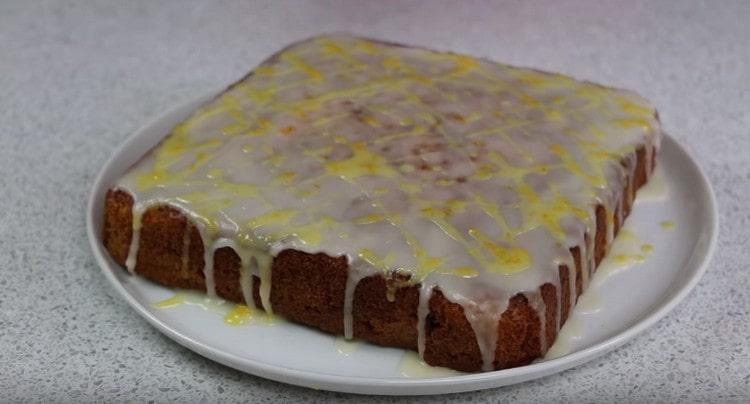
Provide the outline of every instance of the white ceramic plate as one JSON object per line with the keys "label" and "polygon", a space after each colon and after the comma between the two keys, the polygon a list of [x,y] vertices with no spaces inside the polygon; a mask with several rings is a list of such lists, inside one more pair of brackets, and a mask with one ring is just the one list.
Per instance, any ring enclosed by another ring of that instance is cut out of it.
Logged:
{"label": "white ceramic plate", "polygon": [[[167,309],[155,308],[153,303],[172,296],[174,291],[131,276],[110,259],[101,242],[103,196],[115,180],[192,111],[212,97],[205,96],[171,110],[137,131],[117,150],[98,175],[89,199],[87,217],[87,230],[93,252],[105,276],[128,303],[153,326],[182,345],[210,359],[258,376],[307,387],[346,392],[395,395],[434,394],[475,390],[507,385],[545,376],[586,362],[623,344],[667,314],[693,288],[704,272],[715,245],[718,228],[715,201],[709,184],[697,165],[672,138],[664,136],[659,162],[659,173],[666,189],[657,189],[658,177],[644,194],[653,193],[651,198],[640,197],[625,226],[643,242],[653,245],[654,251],[644,262],[620,271],[598,271],[555,347],[563,356],[512,369],[476,374],[450,374],[446,376],[416,378],[403,376],[399,365],[405,351],[362,344],[347,355],[338,352],[336,338],[309,328],[282,321],[274,326],[253,325],[231,326],[225,324],[221,315],[188,305]],[[667,231],[659,223],[668,220],[675,222],[675,230]]]}

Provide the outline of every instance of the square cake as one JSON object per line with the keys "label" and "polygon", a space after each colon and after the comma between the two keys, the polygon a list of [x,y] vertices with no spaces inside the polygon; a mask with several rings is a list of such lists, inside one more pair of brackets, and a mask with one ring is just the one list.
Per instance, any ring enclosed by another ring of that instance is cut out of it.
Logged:
{"label": "square cake", "polygon": [[427,363],[465,371],[486,371],[522,365],[546,354],[631,208],[636,190],[649,180],[659,146],[660,126],[654,107],[634,93],[575,80],[566,76],[504,65],[482,59],[341,35],[326,35],[299,42],[281,50],[192,114],[135,165],[107,192],[103,242],[113,258],[131,272],[168,286],[198,290],[328,332],[383,345],[416,350]]}

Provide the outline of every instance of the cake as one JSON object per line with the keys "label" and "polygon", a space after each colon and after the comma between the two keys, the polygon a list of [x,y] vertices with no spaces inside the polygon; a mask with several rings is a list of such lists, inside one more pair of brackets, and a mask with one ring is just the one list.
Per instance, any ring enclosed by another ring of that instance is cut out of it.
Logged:
{"label": "cake", "polygon": [[488,371],[527,364],[546,354],[631,208],[635,193],[650,178],[659,146],[660,126],[655,109],[635,93],[580,81],[562,75],[509,66],[482,59],[337,34],[311,38],[283,49],[193,113],[112,185],[105,199],[103,242],[113,259],[132,273],[166,286],[193,289],[256,308],[320,330],[381,345],[416,350],[428,364],[466,371]]}

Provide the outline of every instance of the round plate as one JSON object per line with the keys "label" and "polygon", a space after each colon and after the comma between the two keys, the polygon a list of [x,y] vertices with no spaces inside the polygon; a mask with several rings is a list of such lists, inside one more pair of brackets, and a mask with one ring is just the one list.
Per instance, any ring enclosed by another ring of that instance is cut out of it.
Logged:
{"label": "round plate", "polygon": [[[275,326],[259,325],[232,326],[225,324],[222,316],[195,306],[185,305],[168,309],[156,308],[153,303],[171,297],[175,291],[130,275],[111,260],[101,242],[103,200],[106,192],[125,171],[200,105],[211,99],[211,94],[172,109],[134,133],[114,154],[97,177],[88,202],[87,230],[93,252],[105,276],[128,303],[153,326],[180,344],[204,356],[226,365],[261,377],[312,388],[357,393],[401,395],[450,393],[503,386],[545,376],[584,363],[625,343],[667,314],[694,286],[704,272],[715,245],[718,230],[716,206],[710,186],[700,169],[684,150],[670,136],[664,136],[655,180],[649,183],[643,194],[657,194],[650,199],[640,195],[624,227],[644,242],[653,246],[653,251],[645,261],[620,271],[598,271],[582,300],[597,300],[596,305],[579,303],[555,347],[563,356],[512,369],[476,374],[453,374],[419,378],[403,376],[399,365],[405,355],[403,350],[360,344],[353,351],[342,354],[336,337],[302,326],[280,320]],[[656,187],[660,175],[665,189],[649,191],[648,187]],[[666,230],[663,221],[674,221],[675,231]]]}

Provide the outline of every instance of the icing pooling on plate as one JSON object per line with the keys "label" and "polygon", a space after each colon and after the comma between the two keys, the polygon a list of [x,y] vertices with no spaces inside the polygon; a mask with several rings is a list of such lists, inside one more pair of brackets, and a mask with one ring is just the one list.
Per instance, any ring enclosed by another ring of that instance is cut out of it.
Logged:
{"label": "icing pooling on plate", "polygon": [[[198,228],[206,251],[204,272],[208,294],[214,294],[211,262],[215,249],[230,245],[241,256],[245,300],[251,303],[252,275],[259,276],[262,306],[270,312],[270,265],[273,257],[286,248],[348,257],[349,271],[343,317],[346,337],[352,337],[351,302],[357,282],[364,277],[398,271],[422,287],[418,317],[420,354],[424,351],[424,319],[431,294],[437,287],[447,299],[462,306],[477,337],[486,370],[493,369],[498,321],[512,295],[524,293],[543,320],[546,309],[538,288],[546,283],[575,290],[575,270],[568,285],[560,285],[558,265],[575,268],[569,248],[581,245],[584,283],[593,264],[594,206],[602,203],[611,222],[617,213],[614,206],[635,166],[635,148],[644,145],[649,153],[659,143],[659,125],[649,104],[633,93],[580,82],[564,76],[511,67],[471,57],[384,44],[343,35],[317,37],[284,49],[172,130],[171,135],[130,170],[116,185],[134,196],[133,238],[126,265],[132,273],[136,265],[140,217],[148,207],[166,203],[183,211]],[[561,293],[557,293],[557,324],[559,328]]]}

